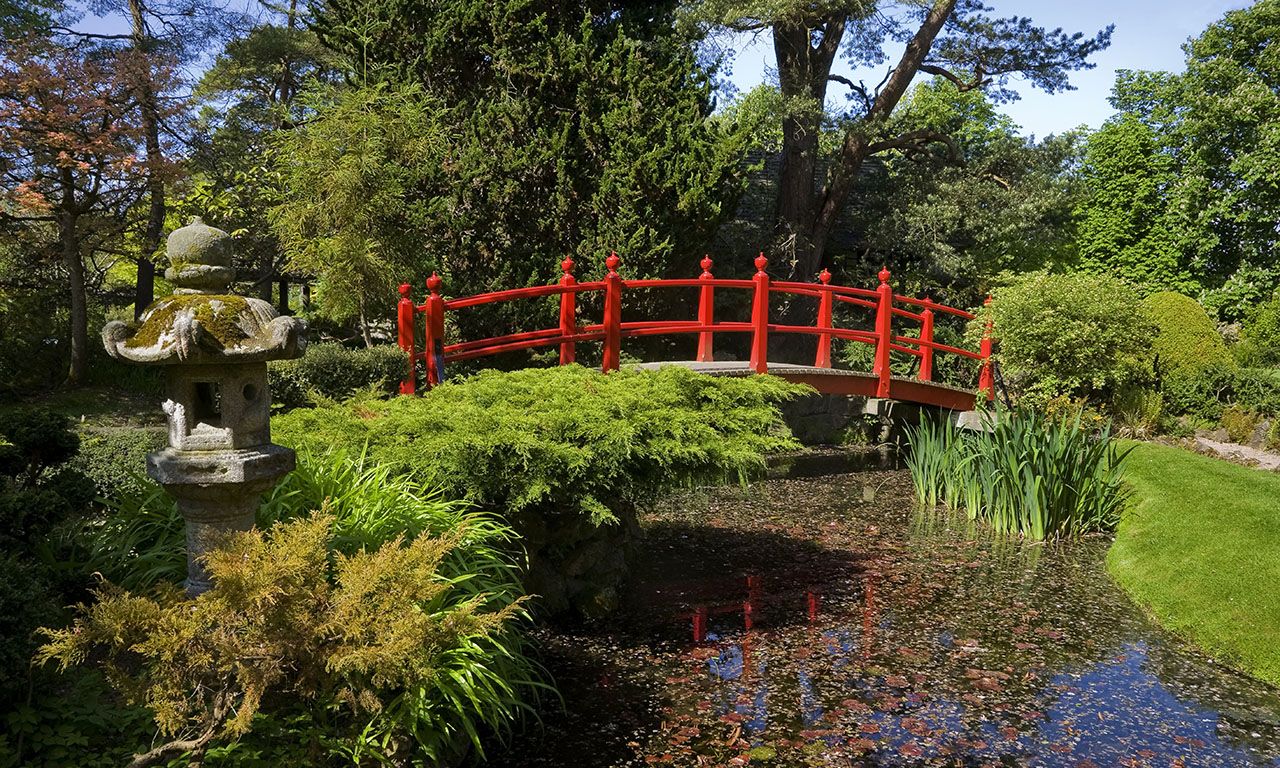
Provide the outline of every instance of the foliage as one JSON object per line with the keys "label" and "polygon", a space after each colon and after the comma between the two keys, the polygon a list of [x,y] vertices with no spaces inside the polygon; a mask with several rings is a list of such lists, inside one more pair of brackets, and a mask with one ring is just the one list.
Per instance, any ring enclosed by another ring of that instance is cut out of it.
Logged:
{"label": "foliage", "polygon": [[270,388],[273,403],[286,409],[314,404],[318,400],[343,400],[361,391],[371,389],[387,394],[397,391],[398,384],[407,371],[407,358],[397,346],[381,345],[363,349],[350,349],[334,343],[310,344],[304,357],[293,360],[271,362],[268,367]]}
{"label": "foliage", "polygon": [[1233,350],[1240,364],[1249,367],[1280,366],[1280,292],[1256,307],[1247,318],[1241,330],[1239,342]]}
{"label": "foliage", "polygon": [[[698,63],[693,42],[673,30],[669,3],[642,5],[604,0],[571,4],[538,0],[452,0],[440,3],[327,1],[318,9],[315,27],[325,43],[348,58],[357,82],[384,81],[417,85],[438,107],[434,116],[450,147],[435,163],[433,180],[411,195],[419,215],[412,234],[417,251],[412,275],[420,279],[439,270],[447,293],[458,295],[553,282],[566,255],[577,261],[579,277],[602,274],[604,255],[617,250],[630,277],[661,277],[676,269],[682,275],[698,260],[722,220],[730,215],[741,188],[740,159],[748,133],[732,120],[712,119],[711,74]],[[549,322],[555,311],[549,302],[516,302],[459,314],[463,338]]]}
{"label": "foliage", "polygon": [[[1242,9],[1232,10],[1185,45],[1186,69],[1182,74],[1122,70],[1118,73],[1112,103],[1123,115],[1117,122],[1135,129],[1134,120],[1144,123],[1158,140],[1153,157],[1150,146],[1132,142],[1116,146],[1116,150],[1137,155],[1114,158],[1117,165],[1136,169],[1148,166],[1147,182],[1162,190],[1164,201],[1154,209],[1145,191],[1136,201],[1146,220],[1132,222],[1134,233],[1148,232],[1158,240],[1164,268],[1179,266],[1171,275],[1180,280],[1185,276],[1207,289],[1205,301],[1223,320],[1238,320],[1248,311],[1250,295],[1255,300],[1269,296],[1277,286],[1277,274],[1271,266],[1278,236],[1274,223],[1280,216],[1280,192],[1270,183],[1280,142],[1280,70],[1269,42],[1280,32],[1280,1],[1262,0]],[[1099,214],[1116,222],[1132,218],[1125,211],[1135,202],[1118,193],[1104,202],[1110,209]],[[1173,169],[1168,176],[1158,169]]]}
{"label": "foliage", "polygon": [[1236,443],[1247,444],[1251,442],[1260,420],[1260,415],[1252,410],[1237,405],[1233,405],[1224,409],[1221,419],[1222,426],[1226,431],[1231,441]]}
{"label": "foliage", "polygon": [[274,435],[284,444],[310,451],[335,446],[353,454],[365,450],[372,463],[441,487],[447,496],[467,499],[499,515],[516,529],[529,556],[528,589],[539,596],[537,610],[547,615],[573,612],[591,618],[615,609],[638,534],[637,508],[680,486],[745,479],[763,470],[766,452],[796,446],[781,422],[779,403],[808,390],[767,377],[722,380],[674,368],[654,372],[624,371],[606,374],[573,366],[506,373],[486,372],[445,383],[421,397],[402,397],[296,410],[275,419]]}
{"label": "foliage", "polygon": [[84,509],[92,499],[94,491],[92,484],[77,472],[63,466],[75,455],[79,448],[79,437],[71,431],[68,418],[42,408],[24,408],[10,411],[0,416],[0,490],[0,547],[29,551],[44,533],[74,512]]}
{"label": "foliage", "polygon": [[832,261],[848,272],[873,272],[883,264],[891,264],[896,280],[916,278],[926,287],[971,296],[987,290],[993,277],[1005,270],[1026,271],[1066,264],[1074,260],[1074,204],[1080,193],[1070,170],[1078,160],[1080,137],[1074,132],[1035,141],[1019,136],[1017,128],[980,90],[962,91],[941,77],[914,87],[894,114],[895,131],[936,130],[950,136],[956,156],[943,143],[934,151],[884,159],[884,174],[869,174],[858,190],[859,203],[847,212],[848,227],[859,236],[857,253],[832,253]]}
{"label": "foliage", "polygon": [[[302,453],[296,469],[266,497],[257,515],[258,526],[267,530],[322,507],[332,519],[330,547],[345,556],[372,550],[399,537],[456,537],[456,544],[445,556],[439,571],[459,597],[473,598],[496,610],[520,597],[520,565],[510,554],[515,545],[510,530],[489,517],[443,498],[436,489],[360,457],[329,451],[320,454]],[[524,650],[521,634],[513,629],[488,638],[478,638],[449,654],[447,668],[459,674],[442,676],[434,686],[407,693],[391,702],[386,715],[389,723],[371,725],[357,736],[341,730],[318,704],[305,712],[280,712],[254,724],[255,734],[245,751],[275,754],[272,735],[294,721],[309,723],[307,733],[290,736],[330,745],[324,748],[348,755],[366,752],[387,736],[392,725],[412,731],[425,748],[445,753],[482,731],[503,734],[542,684]],[[86,524],[86,568],[102,574],[109,582],[138,594],[185,577],[184,523],[171,498],[160,487],[150,484],[110,499],[105,521]],[[486,686],[490,695],[479,697],[491,707],[476,709],[467,694],[468,685]]]}
{"label": "foliage", "polygon": [[1280,606],[1270,586],[1280,577],[1280,531],[1275,524],[1275,500],[1280,494],[1280,476],[1175,448],[1150,443],[1134,445],[1125,465],[1125,477],[1134,490],[1134,503],[1125,513],[1107,557],[1107,568],[1121,586],[1167,628],[1187,638],[1210,653],[1272,684],[1280,684],[1280,650],[1274,640],[1280,630]]}
{"label": "foliage", "polygon": [[1248,391],[1248,380],[1239,380],[1234,360],[1215,324],[1195,300],[1173,292],[1161,292],[1150,296],[1142,302],[1146,315],[1158,331],[1151,343],[1158,383],[1166,408],[1173,414],[1187,414],[1210,421],[1218,421],[1223,405],[1234,401],[1234,392],[1240,384]]}
{"label": "foliage", "polygon": [[1055,274],[1033,273],[1015,279],[1007,286],[996,290],[990,310],[999,345],[995,355],[1009,385],[1027,405],[1042,405],[1059,396],[1107,401],[1118,387],[1144,380],[1150,365],[1148,355],[1154,330],[1133,290],[1118,280],[1085,274]]}
{"label": "foliage", "polygon": [[1229,370],[1234,366],[1233,358],[1216,326],[1201,306],[1193,298],[1173,292],[1160,292],[1147,297],[1143,303],[1146,313],[1158,332],[1151,341],[1158,370],[1167,377],[1184,378],[1201,376],[1207,371],[1222,369]]}
{"label": "foliage", "polygon": [[[1091,37],[1036,27],[1029,18],[992,18],[989,7],[974,0],[949,0],[921,5],[850,1],[821,2],[736,0],[697,0],[687,4],[687,19],[694,27],[744,32],[770,31],[777,54],[778,79],[783,102],[796,107],[782,116],[784,164],[777,190],[776,210],[780,233],[779,245],[794,262],[793,275],[814,276],[825,263],[827,242],[851,196],[866,159],[895,152],[913,158],[931,153],[935,145],[947,146],[954,160],[960,157],[954,139],[943,126],[908,126],[894,119],[914,78],[921,72],[941,76],[961,91],[984,91],[1000,102],[1017,98],[1008,83],[1017,75],[1049,93],[1068,89],[1067,72],[1092,66],[1086,59],[1110,44],[1110,27]],[[840,148],[827,164],[819,163],[819,139],[831,81],[851,89],[840,115]],[[912,41],[874,88],[831,73],[836,57],[842,53],[855,71],[863,67],[879,68],[891,59],[888,51],[907,39]],[[949,225],[963,231],[963,223],[952,221]]]}
{"label": "foliage", "polygon": [[354,453],[366,446],[371,461],[441,484],[446,495],[465,498],[508,515],[532,509],[548,515],[581,515],[599,524],[614,520],[613,506],[620,503],[641,503],[674,486],[745,478],[763,468],[763,454],[793,444],[779,429],[778,404],[800,393],[803,389],[765,376],[740,379],[706,377],[673,367],[654,372],[626,371],[604,374],[575,366],[507,373],[487,372],[436,387],[423,396],[293,411],[274,421],[275,439],[298,448],[343,447]]}
{"label": "foliage", "polygon": [[101,425],[82,427],[78,430],[80,449],[70,466],[90,480],[100,498],[110,499],[121,494],[138,492],[152,483],[142,474],[147,454],[164,448],[167,443],[167,431],[161,426],[151,427]]}
{"label": "foliage", "polygon": [[0,645],[0,693],[10,702],[22,694],[28,680],[31,656],[36,647],[36,630],[59,619],[57,604],[47,573],[28,558],[12,553],[0,551],[0,638],[5,639]]}
{"label": "foliage", "polygon": [[269,212],[273,227],[294,269],[320,276],[319,299],[323,312],[337,319],[359,318],[368,339],[367,318],[391,314],[397,283],[407,275],[422,244],[413,192],[442,163],[443,132],[436,118],[441,106],[416,87],[379,84],[367,87],[326,89],[312,94],[312,107],[320,112],[301,129],[282,134],[276,156],[283,179],[283,202]]}
{"label": "foliage", "polygon": [[1081,268],[1092,273],[1116,276],[1135,286],[1140,292],[1163,291],[1193,292],[1199,289],[1198,280],[1175,235],[1176,225],[1166,208],[1166,198],[1176,177],[1173,158],[1161,150],[1155,129],[1127,112],[1110,120],[1088,137],[1081,177],[1087,195],[1080,205],[1079,243]]}
{"label": "foliage", "polygon": [[1109,427],[1096,434],[1082,427],[1079,415],[1071,420],[1047,417],[1032,409],[998,412],[989,416],[985,429],[965,435],[949,421],[925,421],[908,432],[910,451],[907,462],[919,502],[929,508],[942,504],[990,524],[997,532],[1021,534],[1037,540],[1114,529],[1128,496],[1120,471],[1128,451],[1121,451],[1110,436]]}
{"label": "foliage", "polygon": [[524,611],[516,599],[494,608],[494,599],[459,588],[442,570],[442,561],[462,542],[463,532],[395,539],[374,550],[332,554],[330,544],[332,517],[321,514],[280,524],[265,533],[257,530],[233,535],[205,560],[216,586],[193,600],[186,600],[175,586],[162,587],[147,597],[106,585],[93,605],[81,608],[72,629],[50,631],[39,658],[67,668],[99,654],[110,679],[131,700],[149,706],[163,735],[177,738],[148,752],[150,765],[189,751],[202,754],[210,740],[239,737],[251,729],[254,716],[277,690],[325,706],[341,701],[353,709],[357,722],[385,732],[386,744],[409,735],[396,729],[410,727],[420,755],[436,762],[479,742],[475,724],[510,717],[510,697],[490,680],[477,651],[502,633]]}
{"label": "foliage", "polygon": [[167,169],[142,160],[144,131],[135,109],[142,80],[161,85],[173,75],[161,60],[159,68],[136,51],[92,45],[85,41],[65,45],[29,39],[6,40],[0,75],[0,142],[4,175],[5,223],[32,258],[58,263],[70,308],[70,382],[80,383],[87,369],[88,282],[99,277],[131,218],[131,210],[143,194],[148,175],[165,173]]}

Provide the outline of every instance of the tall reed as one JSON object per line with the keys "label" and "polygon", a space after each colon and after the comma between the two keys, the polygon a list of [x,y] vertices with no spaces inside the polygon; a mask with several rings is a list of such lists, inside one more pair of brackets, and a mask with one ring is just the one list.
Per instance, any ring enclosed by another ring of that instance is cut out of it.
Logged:
{"label": "tall reed", "polygon": [[1018,533],[1034,539],[1077,536],[1085,532],[1114,529],[1129,493],[1122,479],[1122,465],[1129,451],[1120,449],[1112,438],[1109,426],[1096,433],[1081,426],[1079,415],[1070,419],[1049,417],[1026,408],[990,414],[986,422],[987,430],[964,434],[947,420],[923,420],[919,426],[909,430],[910,453],[907,461],[919,503],[929,508],[941,506],[964,511],[971,519],[982,520],[1001,533]]}

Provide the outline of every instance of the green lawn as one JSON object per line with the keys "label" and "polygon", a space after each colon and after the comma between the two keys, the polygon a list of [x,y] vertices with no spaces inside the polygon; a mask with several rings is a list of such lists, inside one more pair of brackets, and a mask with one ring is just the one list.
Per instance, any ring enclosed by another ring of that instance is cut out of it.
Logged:
{"label": "green lawn", "polygon": [[1247,672],[1274,684],[1280,684],[1280,474],[1251,469],[1165,445],[1138,444],[1126,463],[1126,473],[1135,490],[1135,500],[1120,527],[1106,562],[1112,575],[1140,603],[1150,609],[1162,624]]}

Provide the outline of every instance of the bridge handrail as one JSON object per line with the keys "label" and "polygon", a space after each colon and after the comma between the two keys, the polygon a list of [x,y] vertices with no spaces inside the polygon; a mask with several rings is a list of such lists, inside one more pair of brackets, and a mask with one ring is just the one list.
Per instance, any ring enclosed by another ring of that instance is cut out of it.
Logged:
{"label": "bridge handrail", "polygon": [[[817,335],[818,345],[814,368],[831,368],[831,339],[868,343],[875,347],[872,375],[877,377],[877,396],[889,397],[890,353],[895,351],[919,358],[917,380],[932,383],[934,353],[951,354],[980,361],[978,390],[989,398],[994,397],[991,364],[991,329],[989,321],[977,352],[933,340],[934,314],[939,312],[971,320],[975,314],[931,300],[893,294],[888,269],[881,269],[876,290],[830,284],[831,274],[824,268],[816,283],[771,280],[765,269],[768,263],[762,253],[755,261],[756,273],[751,279],[714,278],[710,257],[701,259],[702,274],[697,278],[623,280],[616,270],[622,261],[612,253],[606,260],[607,273],[602,280],[578,282],[573,274],[574,261],[562,261],[562,276],[556,284],[510,289],[448,299],[441,297],[442,278],[434,274],[425,282],[429,293],[423,305],[413,303],[409,284],[401,285],[397,324],[399,345],[408,353],[409,367],[400,389],[405,395],[416,391],[416,363],[424,362],[428,388],[443,380],[446,363],[514,351],[559,345],[561,365],[574,362],[576,343],[603,341],[603,371],[619,369],[621,338],[671,334],[698,334],[697,361],[711,362],[714,333],[751,333],[751,370],[767,373],[767,338],[770,333]],[[554,327],[444,345],[444,314],[449,311],[508,301],[559,296],[560,324]],[[621,321],[621,294],[624,289],[697,288],[700,294],[696,320],[653,320]],[[814,326],[769,322],[769,295],[776,293],[817,298],[819,305]],[[718,289],[752,290],[751,321],[716,321],[714,311],[714,290]],[[833,305],[837,302],[875,310],[875,330],[833,327]],[[600,323],[582,325],[577,322],[576,295],[594,290],[604,293],[604,315]],[[892,330],[895,316],[920,324],[918,336],[897,335]],[[415,315],[424,315],[424,344],[421,352],[416,348]]]}

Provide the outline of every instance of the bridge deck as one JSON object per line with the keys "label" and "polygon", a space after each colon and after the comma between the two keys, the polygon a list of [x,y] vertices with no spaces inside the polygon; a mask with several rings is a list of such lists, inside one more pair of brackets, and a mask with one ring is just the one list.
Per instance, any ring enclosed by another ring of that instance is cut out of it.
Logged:
{"label": "bridge deck", "polygon": [[[872,374],[839,369],[770,362],[768,366],[768,373],[792,382],[807,384],[821,393],[870,397],[876,397],[878,378]],[[891,377],[889,399],[924,404],[957,411],[969,411],[975,408],[975,396],[973,392],[942,384],[901,377]],[[673,365],[688,368],[696,372],[719,376],[748,376],[755,375],[748,363],[737,361],[671,361],[634,364],[627,367],[643,370],[652,370]]]}

